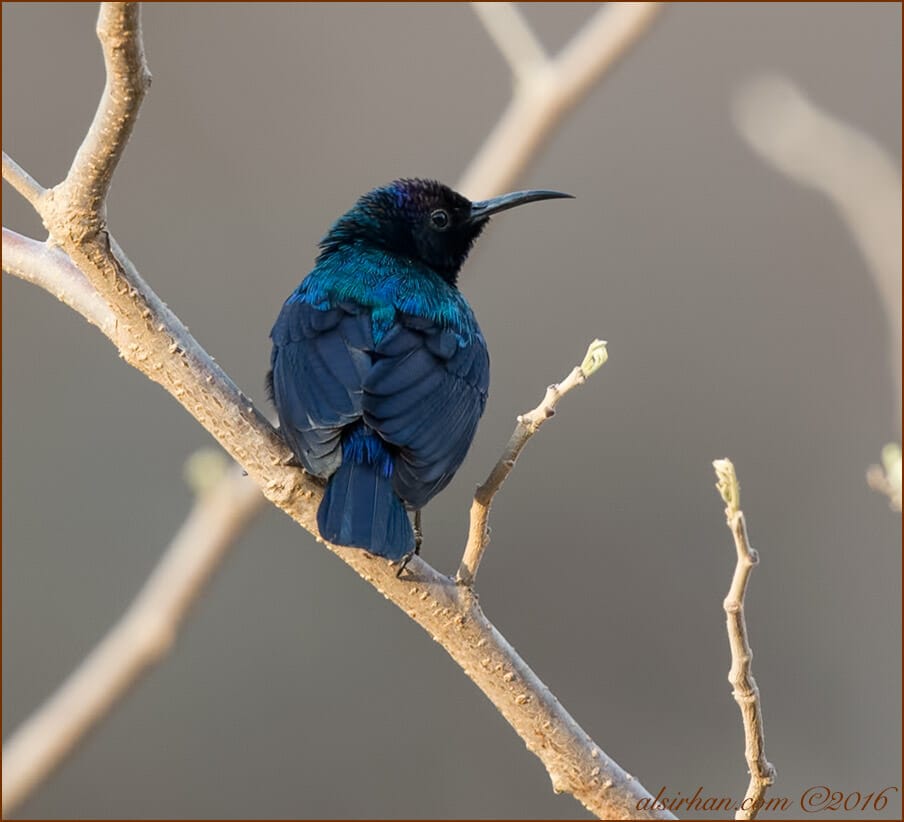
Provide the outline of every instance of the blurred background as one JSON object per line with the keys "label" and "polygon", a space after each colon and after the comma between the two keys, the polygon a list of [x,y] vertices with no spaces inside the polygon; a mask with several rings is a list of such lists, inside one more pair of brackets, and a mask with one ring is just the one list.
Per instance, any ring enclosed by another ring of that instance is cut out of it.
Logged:
{"label": "blurred background", "polygon": [[[424,557],[442,571],[455,572],[466,534],[469,497],[495,461],[519,413],[537,404],[547,384],[567,374],[595,335],[610,341],[610,361],[531,443],[493,508],[493,539],[477,584],[486,613],[595,740],[652,792],[742,797],[747,784],[740,719],[726,679],[729,657],[722,604],[736,560],[710,461],[729,455],[738,468],[752,543],[761,552],[746,609],[766,723],[767,753],[780,775],[771,795],[797,799],[811,784],[864,793],[901,785],[901,519],[863,479],[886,441],[901,440],[880,301],[859,250],[828,200],[773,171],[745,144],[731,121],[732,96],[749,77],[766,69],[790,76],[817,104],[871,135],[901,165],[901,5],[850,4],[675,4],[563,124],[514,188],[551,187],[575,193],[575,202],[519,210],[495,220],[465,270],[461,284],[486,333],[493,364],[491,398],[474,446],[455,482],[426,510]],[[270,329],[282,302],[312,265],[318,239],[360,193],[401,175],[457,180],[509,99],[509,69],[467,4],[152,4],[144,9],[145,40],[154,83],[112,188],[110,228],[145,278],[242,388],[264,408]],[[437,644],[278,510],[268,507],[242,536],[190,616],[172,653],[128,695],[17,813],[18,817],[586,817],[572,797],[553,795],[544,768]],[[43,291],[3,275],[3,738],[50,694],[128,606],[193,504],[182,476],[186,457],[213,441],[169,395],[120,361],[107,339]],[[92,4],[4,3],[3,14],[3,148],[46,186],[62,179],[95,109],[104,78]],[[522,7],[549,51],[557,51],[596,9],[588,4],[542,3]],[[3,223],[30,236],[45,236],[30,209],[4,184]],[[900,818],[900,792],[883,811],[857,817]]]}

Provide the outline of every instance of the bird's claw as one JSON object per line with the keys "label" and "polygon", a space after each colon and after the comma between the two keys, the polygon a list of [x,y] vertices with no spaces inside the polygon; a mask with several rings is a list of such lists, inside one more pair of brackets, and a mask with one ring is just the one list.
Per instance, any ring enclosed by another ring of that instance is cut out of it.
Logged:
{"label": "bird's claw", "polygon": [[395,573],[396,578],[400,578],[402,573],[406,568],[412,558],[417,552],[417,547],[414,551],[410,551],[399,560],[399,566]]}

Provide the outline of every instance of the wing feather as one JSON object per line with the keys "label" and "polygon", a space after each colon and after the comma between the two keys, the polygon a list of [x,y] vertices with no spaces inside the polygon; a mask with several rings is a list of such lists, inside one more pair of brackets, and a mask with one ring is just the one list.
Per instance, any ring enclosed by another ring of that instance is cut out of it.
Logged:
{"label": "wing feather", "polygon": [[362,382],[371,367],[372,340],[369,315],[360,311],[350,312],[342,307],[323,311],[301,301],[286,303],[271,333],[273,342],[271,386],[282,432],[296,455],[309,472],[326,477],[333,473],[341,462],[341,435],[344,428],[362,416]]}
{"label": "wing feather", "polygon": [[378,359],[364,383],[363,409],[365,421],[387,441],[398,448],[393,479],[396,492],[413,507],[420,507],[446,486],[465,458],[485,406],[489,379],[489,361],[485,343],[478,329],[464,346],[454,333],[424,319],[404,316],[391,340],[376,347]]}
{"label": "wing feather", "polygon": [[446,486],[465,458],[486,403],[489,375],[489,361],[485,343],[476,324],[468,339],[428,318],[399,313],[396,324],[375,344],[369,310],[348,303],[324,311],[300,300],[287,302],[271,334],[273,341],[271,385],[283,434],[304,466],[313,473],[327,478],[340,466],[342,458],[341,439],[345,428],[361,419],[389,445],[394,461],[393,486],[397,494],[412,507],[420,507]]}

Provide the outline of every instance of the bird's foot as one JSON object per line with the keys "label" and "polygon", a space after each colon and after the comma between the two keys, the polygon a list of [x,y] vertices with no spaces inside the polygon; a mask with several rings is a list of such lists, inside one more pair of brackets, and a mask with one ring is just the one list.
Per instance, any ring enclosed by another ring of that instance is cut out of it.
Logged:
{"label": "bird's foot", "polygon": [[402,557],[399,561],[395,576],[399,578],[405,570],[412,558],[417,552],[417,548],[413,551],[411,551]]}

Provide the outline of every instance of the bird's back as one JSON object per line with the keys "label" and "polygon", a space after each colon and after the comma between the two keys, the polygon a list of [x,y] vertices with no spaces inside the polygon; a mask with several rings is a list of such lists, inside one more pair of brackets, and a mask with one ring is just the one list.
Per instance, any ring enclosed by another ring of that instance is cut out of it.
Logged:
{"label": "bird's back", "polygon": [[[271,390],[284,436],[307,471],[329,479],[345,465],[366,466],[368,483],[379,474],[408,507],[419,509],[448,484],[466,455],[484,409],[489,381],[489,361],[485,342],[470,308],[457,290],[416,262],[370,249],[351,248],[322,259],[285,304],[272,331]],[[387,538],[397,539],[397,512],[382,512],[369,507],[362,517],[384,521]],[[333,532],[344,540],[368,529],[343,520],[337,504]],[[381,555],[390,555],[372,544],[361,546]],[[347,481],[364,481],[362,469]]]}

